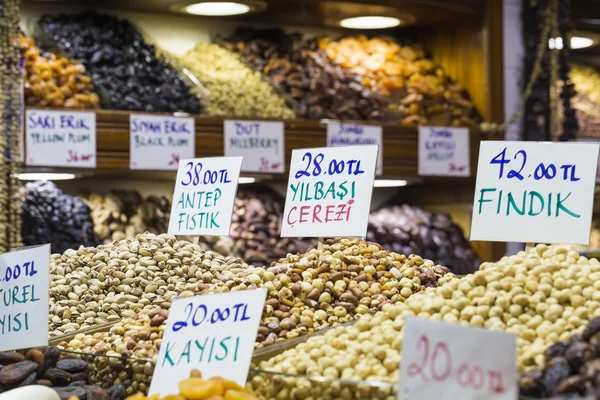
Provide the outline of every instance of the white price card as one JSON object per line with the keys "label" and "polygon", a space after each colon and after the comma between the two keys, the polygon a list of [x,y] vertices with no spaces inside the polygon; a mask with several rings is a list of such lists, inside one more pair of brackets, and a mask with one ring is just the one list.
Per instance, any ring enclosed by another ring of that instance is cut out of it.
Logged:
{"label": "white price card", "polygon": [[13,350],[48,345],[49,284],[50,244],[28,247],[0,255],[0,351]]}
{"label": "white price card", "polygon": [[418,167],[419,175],[468,177],[470,174],[470,161],[469,130],[465,128],[439,127],[430,127],[420,126],[419,132]]}
{"label": "white price card", "polygon": [[96,114],[92,112],[58,111],[38,110],[33,109],[26,112],[26,165],[31,166],[46,166],[84,168],[96,168]]}
{"label": "white price card", "polygon": [[256,289],[175,299],[171,306],[149,392],[150,396],[157,394],[163,396],[179,394],[178,385],[183,378],[188,377],[192,369],[199,369],[204,379],[219,377],[233,381],[243,387],[245,386],[259,326],[267,293],[267,289]]}
{"label": "white price card", "polygon": [[362,237],[366,236],[378,149],[378,146],[361,146],[318,148],[293,150],[288,183],[281,237]]}
{"label": "white price card", "polygon": [[130,169],[141,170],[177,170],[180,160],[194,158],[195,154],[195,118],[164,116],[158,116],[143,114],[130,114]]}
{"label": "white price card", "polygon": [[470,240],[516,242],[589,244],[595,182],[599,147],[599,143],[562,143],[483,141],[480,147]]}
{"label": "white price card", "polygon": [[256,121],[226,120],[224,123],[224,152],[225,156],[243,156],[242,171],[247,172],[272,173],[283,173],[285,169],[284,123],[275,121]]}
{"label": "white price card", "polygon": [[469,400],[473,399],[500,400],[517,400],[516,335],[413,317],[408,317],[405,322],[402,358],[400,369],[400,385],[397,398],[401,400]]}
{"label": "white price card", "polygon": [[377,159],[376,175],[381,176],[383,169],[383,154],[382,126],[353,124],[337,122],[329,122],[327,125],[327,147],[349,146],[362,145],[378,145],[380,150]]}
{"label": "white price card", "polygon": [[169,223],[168,233],[176,235],[229,235],[232,213],[242,161],[242,157],[213,157],[181,160],[179,164]]}

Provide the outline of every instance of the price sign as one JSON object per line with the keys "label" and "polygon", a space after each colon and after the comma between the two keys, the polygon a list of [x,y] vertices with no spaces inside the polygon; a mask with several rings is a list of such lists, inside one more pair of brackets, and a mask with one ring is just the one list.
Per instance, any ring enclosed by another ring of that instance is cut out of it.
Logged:
{"label": "price sign", "polygon": [[189,376],[191,369],[199,369],[205,379],[216,376],[232,380],[244,388],[267,293],[266,288],[177,299],[172,303],[150,388],[149,395],[159,394],[163,396],[179,394],[178,385],[182,378]]}
{"label": "price sign", "polygon": [[516,335],[412,317],[408,317],[405,322],[402,360],[400,375],[400,387],[397,395],[398,400],[460,399],[513,400],[517,398],[516,349]]}
{"label": "price sign", "polygon": [[186,118],[166,116],[157,116],[142,114],[130,114],[130,168],[138,170],[177,170],[180,159],[188,159],[195,157],[195,122],[193,118]]}
{"label": "price sign", "polygon": [[0,309],[0,351],[20,349],[31,347],[48,345],[49,279],[50,244],[40,246],[30,247],[0,255]]}
{"label": "price sign", "polygon": [[82,168],[96,168],[96,114],[91,112],[54,111],[40,110],[26,110],[26,164],[30,166],[48,166]]}
{"label": "price sign", "polygon": [[466,177],[470,176],[470,161],[469,130],[465,128],[435,127],[419,127],[419,144],[418,157],[419,163],[418,167],[419,171],[419,175],[448,176],[453,176]]}
{"label": "price sign", "polygon": [[252,121],[240,121],[226,120],[224,123],[224,132],[225,136],[224,143],[224,152],[225,156],[243,156],[242,171],[251,172],[276,173],[283,173],[285,170],[284,166],[285,158],[284,133],[284,122]]}
{"label": "price sign", "polygon": [[333,237],[338,236],[353,237],[364,237],[366,233],[378,150],[378,146],[354,146],[350,147],[321,148],[293,150],[292,155],[281,237]]}
{"label": "price sign", "polygon": [[489,141],[481,143],[474,200],[471,234],[471,240],[529,242],[588,244],[590,235],[594,190],[599,149],[599,143],[565,143],[504,142]]}
{"label": "price sign", "polygon": [[242,157],[215,157],[213,158],[202,158],[180,161],[170,217],[168,233],[176,235],[229,235],[231,219],[242,161]]}
{"label": "price sign", "polygon": [[[331,122],[327,124],[327,146],[332,147],[366,145],[378,145],[381,150],[383,143],[382,136],[382,127],[378,126],[354,124],[335,122]],[[378,152],[376,174],[378,176],[382,174],[383,166],[383,151]]]}

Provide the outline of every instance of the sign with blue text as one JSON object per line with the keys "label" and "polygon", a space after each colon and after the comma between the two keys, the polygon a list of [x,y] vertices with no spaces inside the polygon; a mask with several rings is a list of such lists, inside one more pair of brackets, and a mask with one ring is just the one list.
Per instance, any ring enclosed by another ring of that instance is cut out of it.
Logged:
{"label": "sign with blue text", "polygon": [[596,143],[562,143],[483,141],[480,147],[470,240],[546,243],[589,244],[596,173],[600,145]]}
{"label": "sign with blue text", "polygon": [[195,154],[195,118],[166,116],[157,116],[145,114],[130,114],[130,168],[137,170],[177,170],[180,160],[194,158]]}
{"label": "sign with blue text", "polygon": [[213,157],[181,160],[179,164],[169,223],[168,233],[176,235],[229,235],[231,220],[242,161],[242,157]]}
{"label": "sign with blue text", "polygon": [[220,377],[234,381],[241,386],[245,386],[259,326],[267,293],[267,289],[256,289],[175,299],[171,306],[149,392],[150,396],[157,394],[162,396],[179,394],[178,385],[183,377],[188,377],[192,369],[200,370],[203,378]]}
{"label": "sign with blue text", "polygon": [[32,109],[26,111],[26,166],[48,166],[82,168],[96,168],[96,114],[92,112],[58,111],[39,110]]}
{"label": "sign with blue text", "polygon": [[0,351],[13,350],[48,345],[49,282],[50,244],[20,249],[0,255]]}
{"label": "sign with blue text", "polygon": [[258,121],[226,120],[224,123],[224,154],[226,157],[233,156],[243,156],[242,171],[247,172],[272,173],[283,173],[285,169],[284,123],[279,121]]}
{"label": "sign with blue text", "polygon": [[381,175],[383,170],[383,150],[382,127],[380,126],[335,122],[329,122],[327,125],[327,146],[332,147],[366,145],[379,145],[379,150],[377,159],[376,176]]}
{"label": "sign with blue text", "polygon": [[470,161],[469,130],[465,128],[437,127],[428,127],[420,126],[419,132],[418,167],[419,175],[428,176],[449,176],[466,177],[470,176]]}
{"label": "sign with blue text", "polygon": [[378,149],[377,145],[365,146],[334,147],[293,150],[289,175],[281,237],[362,237],[366,236]]}

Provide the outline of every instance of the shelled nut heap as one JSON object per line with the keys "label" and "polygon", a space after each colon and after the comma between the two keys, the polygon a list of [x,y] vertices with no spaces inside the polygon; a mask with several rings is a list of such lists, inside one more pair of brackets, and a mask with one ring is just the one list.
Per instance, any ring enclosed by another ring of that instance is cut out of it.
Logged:
{"label": "shelled nut heap", "polygon": [[[404,317],[413,316],[509,332],[517,335],[518,369],[525,370],[544,365],[546,348],[559,341],[568,341],[574,335],[581,332],[590,319],[600,316],[600,261],[593,259],[589,260],[563,248],[540,245],[530,251],[504,258],[497,263],[484,263],[479,271],[461,278],[449,274],[438,279],[438,287],[408,298],[406,302],[386,305],[380,313],[364,316],[351,326],[332,329],[322,336],[315,337],[260,364],[262,370],[359,381],[365,380],[392,383],[397,382],[403,337]],[[262,398],[309,398],[318,392],[321,399],[343,398],[347,399],[362,398],[384,399],[393,394],[393,386],[379,387],[343,387],[336,385],[320,385],[305,379],[281,377],[272,378],[260,375],[252,378],[253,387]]]}
{"label": "shelled nut heap", "polygon": [[62,400],[75,396],[80,400],[94,400],[101,399],[124,400],[126,396],[125,386],[118,384],[111,385],[106,389],[90,384],[88,377],[88,363],[82,359],[65,357],[57,347],[31,348],[23,352],[9,351],[0,352],[0,393],[19,387],[34,385],[41,385],[53,388]]}
{"label": "shelled nut heap", "polygon": [[[51,330],[54,335],[74,331],[79,327],[130,316],[113,327],[110,333],[97,333],[93,335],[77,335],[72,341],[61,343],[63,348],[95,354],[131,356],[148,360],[157,356],[169,302],[176,296],[266,288],[268,293],[257,337],[257,346],[265,346],[356,319],[362,315],[376,312],[386,305],[402,302],[427,287],[436,287],[438,280],[447,274],[447,269],[417,256],[408,257],[386,251],[376,244],[350,239],[331,240],[324,244],[321,250],[312,249],[303,255],[289,255],[270,268],[244,267],[238,264],[219,270],[215,267],[207,269],[211,262],[201,256],[185,255],[187,263],[192,262],[191,266],[170,268],[182,254],[168,236],[139,235],[136,239],[129,239],[114,245],[120,249],[102,246],[98,249],[84,249],[67,251],[63,256],[53,256],[51,274]],[[96,369],[95,382],[103,382],[124,370],[132,377],[136,374],[144,374],[129,379],[143,383],[148,382],[152,374],[154,364],[141,364],[128,369],[112,367],[108,359]],[[98,276],[81,284],[82,275]],[[159,278],[152,280],[146,275],[155,270]],[[73,286],[73,293],[58,294],[67,291],[69,285]],[[193,268],[195,272],[192,278],[186,276]],[[75,296],[86,285],[82,296]],[[164,250],[173,247],[174,254]],[[172,272],[182,272],[174,277]],[[160,277],[170,275],[166,280]],[[87,302],[80,306],[82,299]]]}

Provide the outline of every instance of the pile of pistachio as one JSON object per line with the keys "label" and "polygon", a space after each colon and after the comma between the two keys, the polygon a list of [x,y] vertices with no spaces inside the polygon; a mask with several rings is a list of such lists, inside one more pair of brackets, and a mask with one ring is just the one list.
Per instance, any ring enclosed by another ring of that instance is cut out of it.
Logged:
{"label": "pile of pistachio", "polygon": [[147,233],[106,245],[68,250],[64,253],[51,255],[50,276],[50,306],[49,321],[50,337],[57,336],[84,328],[119,320],[124,317],[131,317],[145,310],[150,312],[177,296],[196,293],[213,283],[222,283],[224,279],[237,275],[246,269],[247,265],[237,258],[223,256],[214,252],[202,250],[200,246],[166,234],[157,235]]}
{"label": "pile of pistachio", "polygon": [[412,316],[503,331],[517,335],[518,369],[525,370],[544,365],[544,352],[548,346],[559,341],[567,341],[575,334],[580,332],[591,319],[600,316],[600,264],[595,258],[590,260],[564,248],[539,245],[530,251],[504,258],[497,263],[484,263],[479,271],[461,278],[449,274],[439,279],[438,287],[409,298],[406,302],[387,305],[378,314],[362,316],[354,325],[334,328],[321,336],[313,337],[291,349],[261,363],[259,368],[269,371],[355,381],[373,381],[387,383],[378,387],[342,387],[334,385],[320,385],[305,379],[281,377],[274,379],[260,375],[252,378],[253,387],[262,398],[309,398],[315,390],[321,392],[320,398],[327,399],[342,398],[346,399],[365,398],[384,399],[393,394],[392,384],[398,381],[405,317]]}

